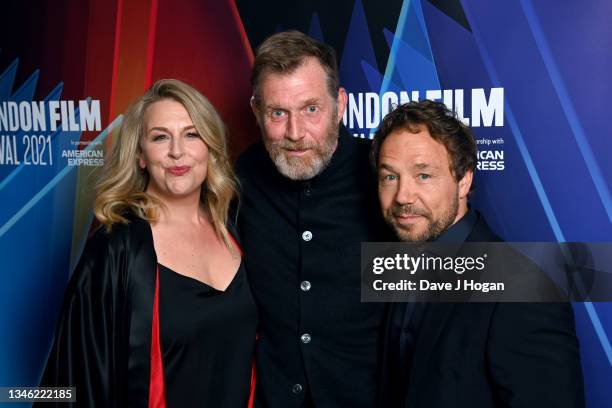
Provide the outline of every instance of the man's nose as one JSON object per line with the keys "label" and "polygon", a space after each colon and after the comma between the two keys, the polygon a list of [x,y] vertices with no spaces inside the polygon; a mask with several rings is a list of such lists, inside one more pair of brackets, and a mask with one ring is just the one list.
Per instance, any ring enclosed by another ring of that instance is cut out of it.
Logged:
{"label": "man's nose", "polygon": [[286,137],[293,141],[297,141],[301,139],[305,136],[305,127],[303,121],[299,114],[294,113],[290,113],[288,122],[288,126],[286,132]]}
{"label": "man's nose", "polygon": [[417,198],[417,190],[414,182],[409,178],[403,177],[398,182],[398,189],[395,197],[395,201],[399,204],[403,205],[406,204],[412,204],[416,202]]}

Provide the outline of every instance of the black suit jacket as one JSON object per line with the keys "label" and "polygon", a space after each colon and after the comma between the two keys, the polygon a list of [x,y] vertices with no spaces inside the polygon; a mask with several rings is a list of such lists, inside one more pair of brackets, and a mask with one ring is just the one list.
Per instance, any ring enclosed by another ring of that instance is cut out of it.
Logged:
{"label": "black suit jacket", "polygon": [[[462,407],[510,407],[543,408],[584,407],[583,381],[572,307],[567,303],[431,303],[426,305],[409,367],[403,367],[397,356],[406,354],[402,333],[407,327],[394,327],[393,321],[402,321],[408,305],[402,303],[389,304],[383,343],[382,367],[379,403],[380,407],[443,408]],[[489,242],[500,241],[480,215],[466,242]]]}

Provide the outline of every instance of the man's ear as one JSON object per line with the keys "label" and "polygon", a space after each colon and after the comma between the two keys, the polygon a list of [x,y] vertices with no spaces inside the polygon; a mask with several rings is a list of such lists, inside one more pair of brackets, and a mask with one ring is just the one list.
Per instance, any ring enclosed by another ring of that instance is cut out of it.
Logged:
{"label": "man's ear", "polygon": [[341,87],[340,87],[338,91],[337,104],[338,110],[338,114],[337,121],[339,124],[343,117],[346,107],[348,99],[348,97],[345,88]]}
{"label": "man's ear", "polygon": [[468,194],[469,194],[473,179],[473,171],[469,170],[467,171],[466,171],[463,177],[459,182],[459,199],[462,199],[467,198]]}
{"label": "man's ear", "polygon": [[250,101],[250,106],[253,113],[256,119],[258,126],[261,126],[260,121],[259,110],[254,96],[251,96]]}

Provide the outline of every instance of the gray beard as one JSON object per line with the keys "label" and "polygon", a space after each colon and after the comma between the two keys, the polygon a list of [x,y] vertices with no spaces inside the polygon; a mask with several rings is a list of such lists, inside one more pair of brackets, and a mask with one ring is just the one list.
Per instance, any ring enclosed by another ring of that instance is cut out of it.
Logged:
{"label": "gray beard", "polygon": [[270,156],[278,171],[284,176],[292,180],[308,180],[313,178],[322,172],[329,165],[337,144],[337,135],[333,140],[327,139],[324,146],[313,148],[311,157],[290,157],[284,149],[299,148],[305,147],[295,145],[289,146],[285,143],[273,142],[269,143],[265,143]]}
{"label": "gray beard", "polygon": [[[302,140],[296,142],[287,139],[283,139],[276,141],[271,141],[267,138],[264,138],[264,145],[277,169],[282,175],[292,180],[299,181],[308,180],[313,178],[323,172],[330,162],[338,143],[339,127],[332,119],[328,128],[326,137],[322,146],[318,146],[315,142],[309,142]],[[292,157],[288,155],[286,150],[294,150],[311,149],[312,154],[308,157]],[[335,118],[337,110],[334,110],[333,118]]]}

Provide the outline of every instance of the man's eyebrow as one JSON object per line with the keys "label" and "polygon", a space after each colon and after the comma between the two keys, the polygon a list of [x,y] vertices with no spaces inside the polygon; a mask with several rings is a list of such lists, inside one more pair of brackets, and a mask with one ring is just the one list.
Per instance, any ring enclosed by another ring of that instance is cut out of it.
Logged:
{"label": "man's eyebrow", "polygon": [[279,104],[275,103],[269,103],[271,104],[266,104],[264,107],[265,110],[282,110],[285,108],[282,108]]}
{"label": "man's eyebrow", "polygon": [[413,168],[419,170],[431,169],[435,170],[439,170],[440,167],[434,164],[428,163],[417,163],[413,165]]}
{"label": "man's eyebrow", "polygon": [[312,98],[305,100],[302,105],[304,106],[315,105],[320,104],[321,100],[320,98]]}
{"label": "man's eyebrow", "polygon": [[[311,98],[307,99],[302,102],[301,101],[301,106],[304,107],[312,105],[317,105],[321,103],[321,99],[314,97],[316,98]],[[265,110],[289,110],[277,103],[270,103],[265,105]]]}
{"label": "man's eyebrow", "polygon": [[379,170],[386,170],[390,172],[395,172],[395,169],[391,165],[384,163],[380,163],[379,166]]}

